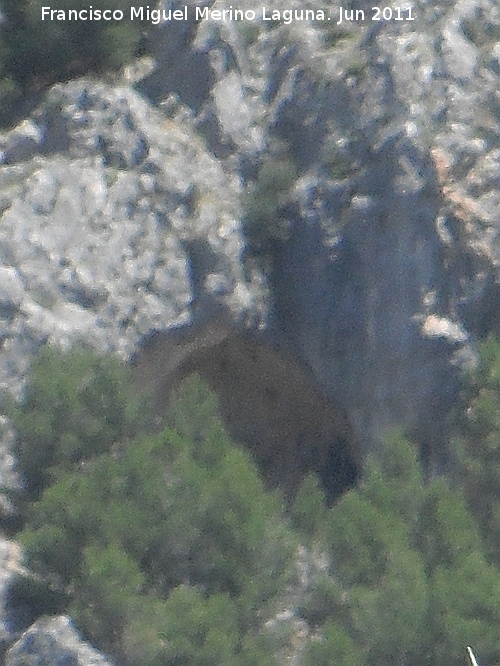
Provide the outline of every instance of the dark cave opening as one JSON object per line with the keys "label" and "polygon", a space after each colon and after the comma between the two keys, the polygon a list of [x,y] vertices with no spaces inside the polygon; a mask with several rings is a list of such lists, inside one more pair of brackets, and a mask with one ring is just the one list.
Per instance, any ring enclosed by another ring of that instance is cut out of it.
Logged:
{"label": "dark cave opening", "polygon": [[159,413],[165,413],[171,391],[183,378],[196,371],[219,397],[221,414],[233,439],[249,449],[257,462],[266,485],[271,488],[280,488],[288,501],[292,501],[307,474],[314,473],[319,477],[329,504],[355,484],[360,474],[361,465],[356,439],[345,410],[316,386],[309,372],[296,361],[288,350],[273,345],[258,336],[213,323],[209,326],[188,327],[152,333],[144,339],[134,361],[139,384],[151,391]]}

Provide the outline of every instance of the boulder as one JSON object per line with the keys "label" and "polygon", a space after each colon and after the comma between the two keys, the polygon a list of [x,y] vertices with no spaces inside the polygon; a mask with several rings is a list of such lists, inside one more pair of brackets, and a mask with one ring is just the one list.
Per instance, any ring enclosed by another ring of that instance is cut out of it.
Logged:
{"label": "boulder", "polygon": [[8,650],[5,657],[5,666],[112,666],[112,662],[99,652],[83,641],[73,626],[71,619],[65,615],[51,618],[42,618],[36,621]]}

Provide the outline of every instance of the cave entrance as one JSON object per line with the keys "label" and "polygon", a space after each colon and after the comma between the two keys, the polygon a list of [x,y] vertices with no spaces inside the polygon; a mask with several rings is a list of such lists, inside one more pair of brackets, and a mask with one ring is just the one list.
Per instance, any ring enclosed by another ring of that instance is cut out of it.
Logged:
{"label": "cave entrance", "polygon": [[219,396],[222,417],[232,438],[248,448],[256,459],[265,483],[270,487],[279,487],[289,500],[293,499],[304,477],[311,472],[316,473],[322,482],[329,503],[356,482],[360,468],[360,461],[353,433],[344,410],[327,397],[314,383],[309,373],[296,362],[290,354],[248,333],[237,332],[221,326],[213,325],[198,329],[191,326],[167,331],[154,332],[145,338],[134,362],[140,384],[151,389],[159,412],[165,412],[172,388],[191,373],[197,372]]}

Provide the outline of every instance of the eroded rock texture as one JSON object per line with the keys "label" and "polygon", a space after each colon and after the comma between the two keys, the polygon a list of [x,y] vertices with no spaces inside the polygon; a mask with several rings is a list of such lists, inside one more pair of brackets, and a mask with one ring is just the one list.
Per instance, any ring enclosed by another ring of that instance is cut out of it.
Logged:
{"label": "eroded rock texture", "polygon": [[37,621],[18,639],[8,651],[5,658],[5,666],[43,666],[47,665],[60,666],[112,666],[112,662],[107,659],[99,652],[91,647],[82,640],[73,626],[70,618],[65,615],[52,618],[44,618]]}
{"label": "eroded rock texture", "polygon": [[[498,113],[498,8],[486,0],[415,5],[416,21],[335,25],[330,22],[171,22],[152,32],[151,50],[156,62],[135,85],[82,80],[57,85],[20,125],[1,137],[2,163],[0,170],[0,338],[0,386],[19,393],[33,350],[45,343],[67,346],[78,338],[127,358],[150,330],[204,330],[205,324],[229,325],[235,334],[189,359],[217,387],[234,431],[265,459],[263,440],[275,451],[277,425],[264,417],[265,403],[252,396],[252,354],[265,348],[277,378],[299,369],[333,412],[344,413],[353,444],[362,458],[374,450],[388,428],[400,425],[417,440],[431,470],[445,468],[444,421],[456,395],[461,367],[474,360],[473,341],[498,327]],[[232,386],[240,384],[236,394],[270,426],[265,438],[253,434],[255,418],[240,416]],[[15,484],[6,438],[4,479]],[[299,468],[308,456],[309,441],[297,451]],[[219,369],[222,363],[236,364],[228,375]],[[288,397],[290,408],[294,413],[299,399]],[[310,389],[300,398],[309,406]],[[316,432],[323,428],[320,408]],[[300,425],[293,441],[301,440]]]}
{"label": "eroded rock texture", "polygon": [[[265,267],[267,306],[261,326],[276,340],[286,340],[298,363],[311,371],[315,381],[333,402],[345,407],[364,456],[374,450],[388,428],[402,425],[419,443],[430,472],[446,468],[444,423],[456,396],[461,368],[474,361],[473,346],[477,338],[498,327],[496,153],[498,146],[496,103],[499,74],[496,39],[500,23],[498,8],[488,1],[414,5],[416,21],[343,25],[304,23],[263,27],[258,33],[236,22],[191,24],[182,34],[170,24],[156,34],[157,69],[138,86],[156,105],[175,96],[192,110],[195,126],[210,148],[227,165],[237,165],[242,183],[248,186],[266,161],[287,156],[299,170],[286,205],[281,206],[270,244],[258,244],[256,265]],[[182,58],[189,52],[210,72],[209,85],[198,87],[195,101],[184,79],[171,70],[169,55],[173,38]],[[249,1],[242,8],[255,8]]]}

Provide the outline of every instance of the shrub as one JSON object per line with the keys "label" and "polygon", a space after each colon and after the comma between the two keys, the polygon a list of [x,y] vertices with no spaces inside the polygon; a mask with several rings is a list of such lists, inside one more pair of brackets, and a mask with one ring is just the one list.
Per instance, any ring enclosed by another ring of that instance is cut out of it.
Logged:
{"label": "shrub", "polygon": [[[12,412],[24,435],[21,457],[37,487],[20,536],[37,581],[51,580],[51,597],[44,601],[39,584],[21,586],[19,593],[24,605],[32,592],[39,608],[65,607],[88,636],[128,665],[163,666],[195,665],[272,666],[278,638],[262,630],[267,618],[277,619],[284,602],[293,612],[288,624],[293,639],[296,619],[306,620],[310,632],[301,656],[303,665],[334,663],[373,666],[394,662],[404,666],[453,666],[463,658],[464,644],[473,643],[487,664],[500,662],[500,584],[493,519],[498,511],[498,491],[491,486],[485,498],[492,510],[476,515],[475,495],[442,477],[425,482],[414,446],[396,432],[385,439],[377,455],[367,461],[362,482],[328,509],[316,478],[308,476],[286,518],[279,496],[265,491],[250,456],[231,442],[218,417],[216,399],[196,376],[182,384],[166,418],[168,426],[161,434],[139,434],[142,424],[126,415],[137,414],[137,403],[125,388],[131,383],[124,367],[79,351],[67,357],[46,350],[34,367],[24,402]],[[469,411],[460,423],[464,468],[470,465],[480,481],[496,463],[496,406],[500,393],[500,352],[491,342],[463,394]],[[297,545],[305,542],[315,558],[302,562],[300,571],[293,566]],[[41,483],[33,469],[37,458],[45,471]],[[30,452],[28,440],[40,445]]]}
{"label": "shrub", "polygon": [[116,359],[105,358],[85,349],[75,350],[68,356],[53,348],[45,347],[33,365],[22,402],[18,404],[11,402],[7,405],[7,411],[14,421],[18,435],[16,453],[23,474],[30,499],[36,499],[61,471],[75,469],[83,462],[111,449],[115,445],[151,428],[152,414],[147,408],[146,400],[133,395],[131,371]]}
{"label": "shrub", "polygon": [[[25,401],[15,413],[25,433],[31,433],[39,415],[43,424],[34,432],[51,445],[49,454],[24,452],[23,462],[28,462],[28,478],[36,483],[37,499],[27,511],[25,527],[19,536],[25,546],[29,564],[42,576],[55,573],[68,602],[67,609],[82,630],[101,647],[129,663],[147,666],[189,664],[252,664],[273,662],[271,647],[261,637],[262,617],[271,612],[289,577],[296,542],[282,515],[281,499],[265,491],[249,455],[232,444],[217,416],[215,398],[197,378],[188,379],[173,402],[168,419],[170,427],[161,434],[130,437],[130,429],[138,426],[119,419],[137,411],[124,400],[127,392],[119,380],[108,385],[110,369],[119,370],[113,363],[77,353],[66,358],[46,351],[35,367]],[[33,469],[34,456],[48,471],[41,485]],[[85,420],[92,405],[92,426],[87,429]],[[107,408],[98,409],[98,400],[103,400]],[[81,427],[82,439],[75,437]]]}
{"label": "shrub", "polygon": [[302,662],[302,666],[339,666],[362,666],[364,662],[362,652],[351,637],[347,634],[343,628],[330,621],[325,626],[322,636],[316,638],[307,648]]}
{"label": "shrub", "polygon": [[251,254],[262,255],[271,253],[276,242],[288,238],[290,224],[285,211],[286,205],[290,203],[291,189],[298,176],[297,169],[291,157],[276,158],[268,157],[261,166],[256,181],[251,188],[246,199],[243,226]]}
{"label": "shrub", "polygon": [[[497,629],[500,611],[499,570],[488,561],[483,543],[462,491],[443,478],[424,484],[414,447],[395,433],[384,442],[378,455],[367,462],[361,486],[346,493],[330,510],[316,506],[314,539],[317,546],[329,554],[331,564],[311,589],[300,612],[314,626],[317,639],[306,649],[305,664],[350,661],[348,654],[352,650],[352,662],[373,666],[393,662],[403,665],[457,664],[464,656],[464,643],[472,642],[490,663],[497,663],[500,646]],[[300,492],[297,499],[304,504]]]}
{"label": "shrub", "polygon": [[458,453],[458,466],[469,504],[488,546],[489,555],[500,565],[500,365],[500,341],[490,337],[480,346],[478,367],[466,375],[462,393],[462,403],[453,425],[454,429],[453,449]]}

